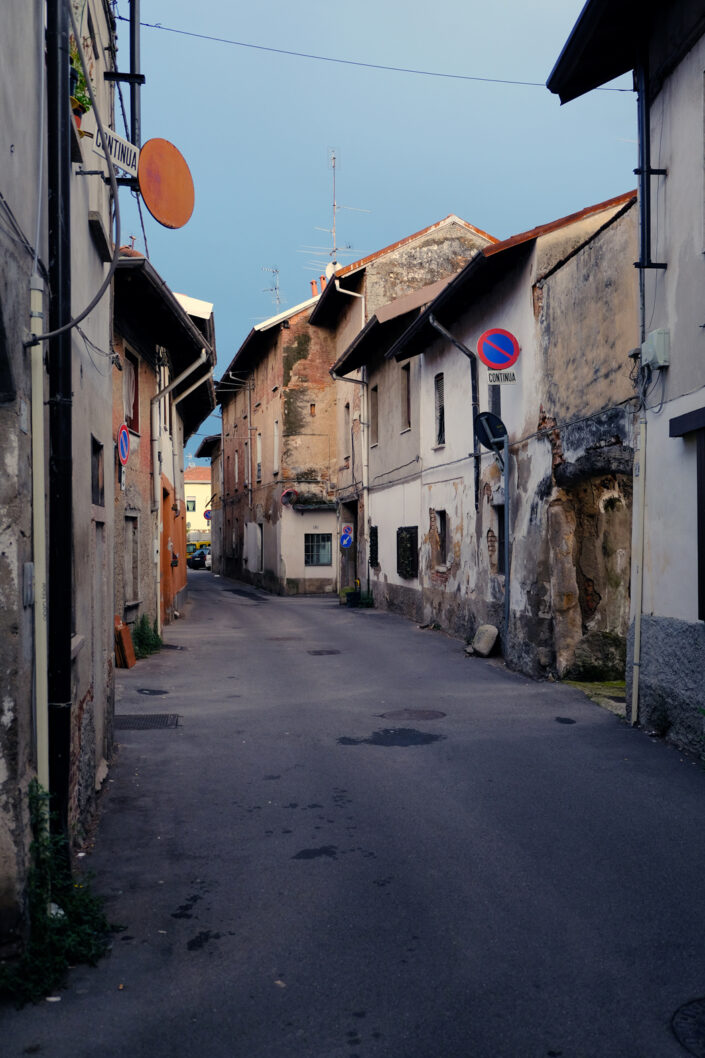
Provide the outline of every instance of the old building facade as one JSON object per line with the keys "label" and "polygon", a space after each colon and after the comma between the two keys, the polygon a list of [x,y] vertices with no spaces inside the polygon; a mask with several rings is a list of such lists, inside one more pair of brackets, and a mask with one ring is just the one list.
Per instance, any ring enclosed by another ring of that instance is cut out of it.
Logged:
{"label": "old building facade", "polygon": [[217,391],[222,410],[222,560],[224,572],[277,593],[289,594],[334,592],[337,586],[333,552],[336,526],[335,492],[337,459],[335,428],[336,396],[329,370],[332,360],[330,339],[325,331],[310,326],[310,314],[317,301],[315,297],[258,325],[252,330],[220,380]]}
{"label": "old building facade", "polygon": [[[367,384],[365,354],[378,329],[394,331],[405,314],[433,296],[427,287],[443,283],[459,272],[480,249],[496,241],[488,234],[452,214],[442,220],[335,272],[311,315],[312,325],[328,330],[331,336],[334,356],[333,375],[337,381],[337,445],[339,454],[337,487],[338,527],[352,526],[354,530],[352,547],[339,550],[339,582],[342,587],[368,587],[369,527],[368,494],[375,476],[371,468],[372,453],[379,440],[371,433],[371,423],[379,422],[381,429],[393,427],[384,410],[376,405],[378,394],[373,386]],[[409,300],[392,310],[391,319],[383,308],[404,298]],[[413,447],[413,436],[406,436],[400,458]],[[420,290],[424,291],[419,302],[417,294]]]}
{"label": "old building facade", "polygon": [[608,9],[598,2],[587,3],[547,83],[565,103],[633,69],[638,90],[640,240],[636,261],[641,280],[637,350],[633,350],[635,393],[640,409],[636,466],[628,698],[632,719],[680,744],[705,755],[703,672],[705,668],[705,386],[702,290],[704,223],[703,177],[704,139],[702,86],[705,63],[705,14],[700,3],[682,0],[666,5],[649,4],[639,15],[639,33],[633,32],[633,8],[620,0]]}
{"label": "old building facade", "polygon": [[[111,254],[111,190],[99,175],[78,176],[77,168],[97,169],[88,139],[81,138],[71,109],[72,79],[88,79],[104,123],[112,122],[112,90],[102,73],[115,68],[115,27],[109,5],[97,0],[70,7],[64,3],[30,4],[12,0],[4,6],[0,69],[0,119],[6,144],[0,175],[0,524],[0,950],[11,950],[24,932],[30,841],[28,791],[32,778],[51,791],[59,825],[73,837],[79,837],[93,810],[96,792],[105,775],[112,742],[113,690],[113,441],[111,427],[110,299],[107,290]],[[71,319],[92,304],[91,311],[74,324]],[[50,333],[52,338],[35,342],[29,337]]]}
{"label": "old building facade", "polygon": [[124,250],[115,274],[114,345],[120,370],[114,369],[113,427],[116,453],[121,426],[129,432],[129,455],[124,466],[115,458],[115,610],[129,626],[144,614],[159,628],[184,607],[187,580],[186,549],[189,512],[184,476],[184,446],[199,424],[216,407],[212,373],[215,365],[214,330],[211,305],[206,316],[190,316],[191,300],[171,292],[148,260],[136,251]]}
{"label": "old building facade", "polygon": [[[500,628],[504,654],[511,664],[528,673],[622,676],[628,616],[631,513],[632,412],[628,360],[620,356],[620,341],[634,341],[633,314],[636,292],[632,262],[635,239],[634,195],[627,195],[484,249],[452,281],[391,303],[377,311],[375,326],[353,342],[336,366],[339,374],[366,367],[369,408],[369,523],[372,543],[370,585],[376,603],[467,637],[487,621]],[[491,385],[488,368],[477,358],[478,338],[494,326],[515,334],[522,351],[512,371],[513,384]],[[509,498],[496,456],[481,447],[472,427],[478,411],[499,413],[510,435]],[[504,510],[510,502],[510,567],[505,569]],[[510,591],[508,628],[504,622],[506,591]]]}

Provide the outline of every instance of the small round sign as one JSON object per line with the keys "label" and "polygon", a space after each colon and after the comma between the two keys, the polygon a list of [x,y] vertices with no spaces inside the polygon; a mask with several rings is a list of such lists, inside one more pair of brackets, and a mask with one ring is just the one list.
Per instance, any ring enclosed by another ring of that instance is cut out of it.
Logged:
{"label": "small round sign", "polygon": [[207,521],[211,520],[212,515],[212,511],[209,509],[204,511],[204,517]]}
{"label": "small round sign", "polygon": [[477,341],[477,354],[480,360],[491,370],[502,370],[512,367],[516,362],[520,353],[520,348],[517,338],[508,331],[498,328],[493,328],[484,332]]}
{"label": "small round sign", "polygon": [[127,426],[123,423],[118,430],[117,445],[119,461],[123,467],[127,465],[130,449],[130,436]]}

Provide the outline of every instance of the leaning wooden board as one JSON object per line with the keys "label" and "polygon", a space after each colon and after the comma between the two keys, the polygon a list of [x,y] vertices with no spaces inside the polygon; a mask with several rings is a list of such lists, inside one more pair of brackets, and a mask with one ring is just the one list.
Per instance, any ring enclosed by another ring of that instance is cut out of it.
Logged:
{"label": "leaning wooden board", "polygon": [[115,647],[116,663],[117,667],[130,668],[136,664],[136,659],[130,633],[129,627],[123,622],[119,615],[115,615]]}

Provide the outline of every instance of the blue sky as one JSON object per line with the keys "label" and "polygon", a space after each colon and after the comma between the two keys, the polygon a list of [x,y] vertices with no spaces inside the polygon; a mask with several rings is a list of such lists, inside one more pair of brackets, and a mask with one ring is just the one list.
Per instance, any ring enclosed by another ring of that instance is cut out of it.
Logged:
{"label": "blue sky", "polygon": [[[635,187],[636,106],[634,93],[597,91],[564,107],[543,86],[582,7],[582,0],[436,0],[362,0],[350,5],[274,0],[260,6],[215,0],[199,5],[183,0],[141,0],[141,21],[259,46],[242,47],[151,28],[142,28],[142,140],[160,136],[174,143],[186,158],[194,178],[196,201],[192,220],[178,232],[162,228],[143,210],[150,261],[172,289],[214,303],[219,377],[255,322],[310,297],[310,280],[324,271],[332,240],[332,211],[331,149],[335,155],[337,212],[337,243],[351,250],[339,259],[346,264],[454,213],[501,239]],[[480,82],[387,71],[273,53],[265,47],[361,62],[488,78],[538,82],[538,87]],[[122,191],[123,243],[135,234],[137,249],[145,249],[135,201]],[[129,65],[128,23],[118,21],[119,61],[125,70]],[[274,302],[272,268],[279,269],[280,308]],[[210,418],[198,435],[219,432],[219,422]],[[117,0],[117,14],[128,16],[128,0]],[[202,438],[197,435],[187,446],[192,453]],[[626,77],[615,86],[632,88]]]}

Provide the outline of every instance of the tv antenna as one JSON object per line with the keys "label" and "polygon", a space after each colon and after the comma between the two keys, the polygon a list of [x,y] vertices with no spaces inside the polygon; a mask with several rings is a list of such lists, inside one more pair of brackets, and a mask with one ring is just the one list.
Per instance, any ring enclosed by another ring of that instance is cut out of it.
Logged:
{"label": "tv antenna", "polygon": [[370,210],[338,205],[336,194],[336,184],[337,156],[334,148],[329,148],[329,166],[332,170],[332,190],[333,194],[332,211],[332,228],[328,229],[318,227],[314,230],[326,232],[331,235],[332,245],[328,255],[335,265],[338,261],[338,255],[352,254],[352,246],[349,242],[342,246],[338,246],[337,239],[337,213],[342,210],[364,213],[371,213]]}
{"label": "tv antenna", "polygon": [[276,267],[271,267],[263,266],[262,271],[270,272],[273,276],[272,287],[264,288],[263,292],[271,293],[273,296],[273,301],[279,309],[282,300],[279,285],[279,269]]}

